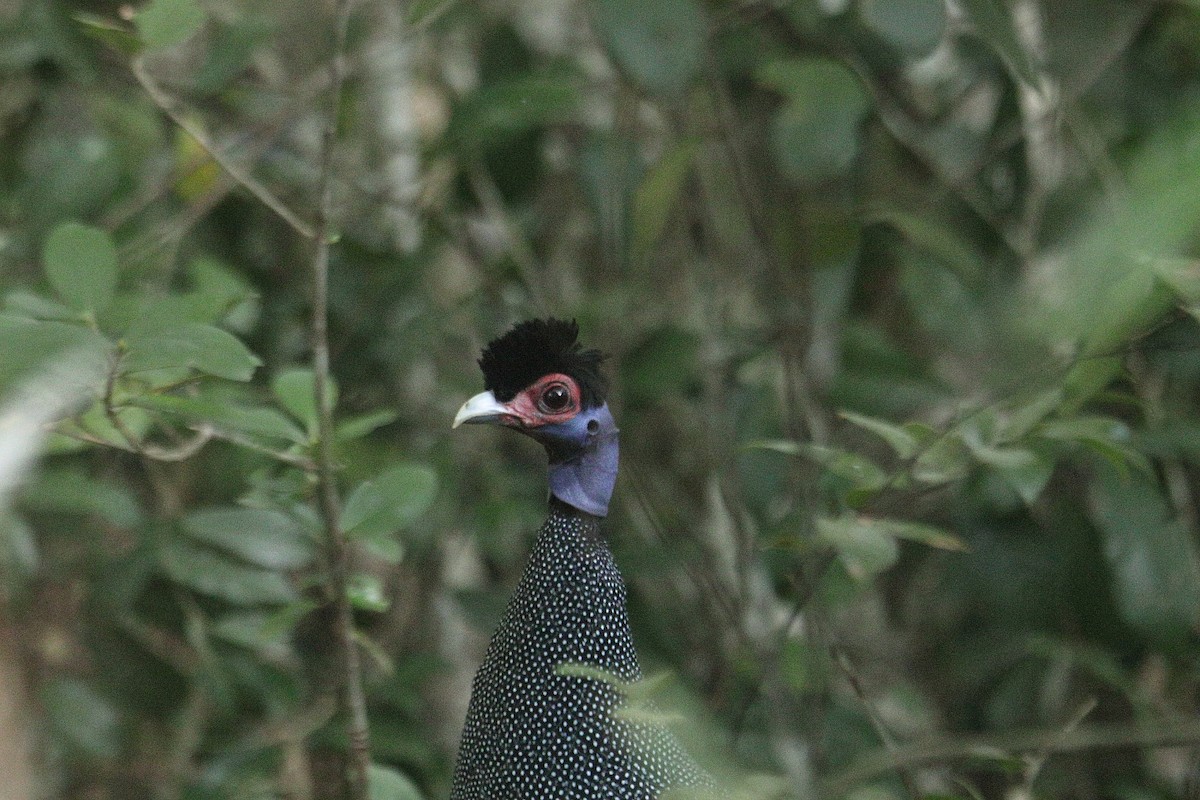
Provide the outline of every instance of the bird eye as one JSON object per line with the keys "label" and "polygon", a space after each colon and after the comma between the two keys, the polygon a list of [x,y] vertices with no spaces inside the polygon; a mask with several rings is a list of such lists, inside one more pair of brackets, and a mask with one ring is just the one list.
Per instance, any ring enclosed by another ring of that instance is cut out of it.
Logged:
{"label": "bird eye", "polygon": [[570,402],[571,398],[570,392],[566,386],[560,383],[555,383],[546,388],[542,394],[539,403],[543,410],[550,413],[560,412],[567,408]]}

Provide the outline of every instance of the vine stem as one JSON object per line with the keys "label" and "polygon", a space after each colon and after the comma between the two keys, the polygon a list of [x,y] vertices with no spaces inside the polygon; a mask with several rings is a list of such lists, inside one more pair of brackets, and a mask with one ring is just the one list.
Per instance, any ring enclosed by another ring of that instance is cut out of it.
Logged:
{"label": "vine stem", "polygon": [[333,595],[335,636],[341,656],[340,708],[346,719],[348,745],[343,796],[349,800],[366,800],[368,795],[369,733],[361,659],[356,641],[352,610],[347,593],[348,571],[348,545],[340,519],[341,511],[336,479],[332,406],[330,400],[330,363],[328,339],[328,287],[334,156],[345,71],[345,47],[351,0],[336,0],[333,50],[330,63],[330,86],[327,116],[322,137],[317,191],[319,199],[314,226],[312,272],[313,288],[312,337],[315,404],[317,417],[316,463],[317,501],[326,531],[330,589]]}

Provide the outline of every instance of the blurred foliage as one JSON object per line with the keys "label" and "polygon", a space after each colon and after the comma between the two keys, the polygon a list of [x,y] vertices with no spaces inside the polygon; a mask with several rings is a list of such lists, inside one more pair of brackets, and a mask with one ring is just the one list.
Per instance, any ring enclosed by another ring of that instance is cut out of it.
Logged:
{"label": "blurred foliage", "polygon": [[[662,717],[740,797],[1175,798],[1200,782],[1200,527],[1200,8],[1195,3],[1130,0],[800,0],[785,2],[538,0],[523,2],[354,3],[338,149],[331,295],[339,473],[354,556],[350,591],[367,660],[373,753],[372,798],[445,797],[471,676],[543,515],[544,483],[537,446],[499,433],[449,433],[454,408],[478,388],[477,348],[517,319],[550,313],[579,319],[587,342],[608,352],[623,440],[623,473],[608,531],[628,583],[636,639],[649,673],[679,676],[631,689],[631,713]],[[58,0],[0,0],[0,542],[5,632],[19,640],[35,718],[39,797],[210,798],[330,796],[329,755],[343,748],[327,622],[330,606],[310,469],[316,429],[308,346],[309,243],[332,26],[325,5],[154,0],[138,6]]]}

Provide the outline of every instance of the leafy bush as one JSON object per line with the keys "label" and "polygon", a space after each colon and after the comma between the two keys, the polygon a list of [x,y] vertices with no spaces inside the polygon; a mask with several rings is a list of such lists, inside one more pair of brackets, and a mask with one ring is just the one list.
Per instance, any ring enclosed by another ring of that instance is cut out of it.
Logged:
{"label": "leafy bush", "polygon": [[[598,0],[593,2],[353,4],[330,187],[333,231],[323,240],[323,150],[337,21],[312,5],[154,0],[138,8],[36,0],[0,9],[0,338],[0,562],[5,586],[0,693],[23,691],[38,724],[34,759],[3,766],[15,787],[33,773],[47,797],[340,797],[350,729],[338,607],[348,598],[367,689],[373,798],[444,797],[473,668],[522,565],[545,498],[538,451],[504,437],[450,435],[452,411],[477,388],[477,348],[516,319],[545,314],[579,318],[588,342],[610,353],[624,464],[609,535],[630,587],[635,636],[650,671],[679,675],[628,690],[690,720],[680,732],[740,797],[1182,797],[1194,785],[1200,571],[1197,532],[1200,155],[1200,10],[1195,3],[1112,0],[795,0],[789,3]],[[313,255],[328,243],[331,382],[318,403],[323,364],[312,360]],[[328,486],[348,549],[330,535]]]}

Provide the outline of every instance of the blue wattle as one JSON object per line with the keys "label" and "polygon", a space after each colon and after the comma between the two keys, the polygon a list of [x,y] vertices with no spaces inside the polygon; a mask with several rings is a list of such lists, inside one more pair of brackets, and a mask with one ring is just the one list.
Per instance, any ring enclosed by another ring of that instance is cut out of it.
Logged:
{"label": "blue wattle", "polygon": [[619,455],[618,430],[606,404],[582,411],[569,421],[539,428],[532,435],[545,446],[549,456],[549,486],[551,495],[580,510],[599,517],[606,517],[617,474]]}

